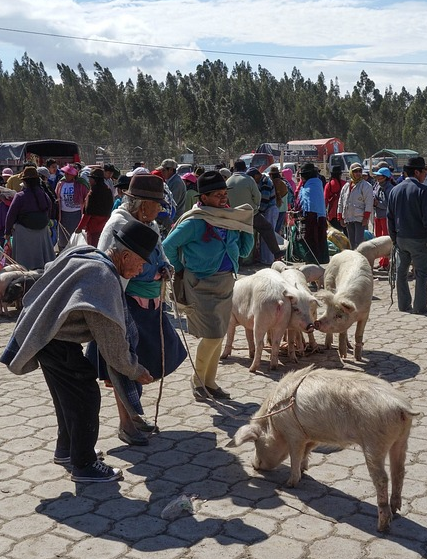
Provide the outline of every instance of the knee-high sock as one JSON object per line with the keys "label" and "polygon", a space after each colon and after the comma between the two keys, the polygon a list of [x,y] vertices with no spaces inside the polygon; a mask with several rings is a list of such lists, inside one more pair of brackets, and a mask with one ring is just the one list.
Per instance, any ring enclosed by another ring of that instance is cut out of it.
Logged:
{"label": "knee-high sock", "polygon": [[[198,375],[205,385],[211,388],[217,388],[215,380],[219,359],[221,352],[223,338],[214,339],[206,338],[202,338],[197,348],[195,365]],[[195,386],[200,386],[200,380],[193,373],[193,382]]]}

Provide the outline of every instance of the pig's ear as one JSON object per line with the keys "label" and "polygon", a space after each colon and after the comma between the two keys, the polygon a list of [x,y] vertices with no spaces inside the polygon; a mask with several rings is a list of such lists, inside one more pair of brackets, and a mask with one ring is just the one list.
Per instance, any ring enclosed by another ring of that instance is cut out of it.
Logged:
{"label": "pig's ear", "polygon": [[351,313],[356,311],[356,307],[355,306],[351,301],[347,300],[341,300],[340,302],[339,300],[339,305],[342,311],[347,314],[351,314]]}
{"label": "pig's ear", "polygon": [[321,290],[316,293],[316,298],[325,303],[332,303],[334,295],[334,294],[329,291],[324,289],[325,290]]}
{"label": "pig's ear", "polygon": [[243,444],[243,443],[252,441],[255,442],[260,436],[262,432],[262,428],[256,424],[248,424],[243,426],[238,430],[233,438],[225,447],[237,447]]}

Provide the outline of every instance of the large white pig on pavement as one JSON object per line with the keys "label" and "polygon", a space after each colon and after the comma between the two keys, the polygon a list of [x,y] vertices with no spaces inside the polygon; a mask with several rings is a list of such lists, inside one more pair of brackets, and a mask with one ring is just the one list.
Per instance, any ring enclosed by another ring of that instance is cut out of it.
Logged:
{"label": "large white pig on pavement", "polygon": [[325,346],[330,349],[334,333],[339,333],[339,355],[344,359],[347,355],[347,332],[349,327],[356,322],[354,356],[355,360],[361,360],[363,343],[363,336],[370,310],[373,292],[373,277],[371,265],[363,255],[356,251],[345,250],[332,257],[326,269],[324,280],[325,290],[317,293],[317,297],[326,304],[326,311],[315,323],[315,328],[326,334]]}
{"label": "large white pig on pavement", "polygon": [[[248,424],[240,428],[227,446],[238,446],[249,441],[255,442],[254,468],[258,470],[272,470],[290,455],[291,469],[287,486],[295,487],[301,479],[302,472],[308,468],[309,453],[318,445],[345,447],[356,444],[362,447],[369,473],[376,489],[378,510],[378,531],[386,531],[394,513],[401,508],[401,495],[404,477],[407,445],[413,416],[417,415],[401,394],[386,381],[361,372],[320,368],[314,370],[312,366],[286,374],[275,387]],[[384,465],[389,454],[391,481],[391,496],[389,505],[387,474]]]}
{"label": "large white pig on pavement", "polygon": [[357,248],[356,250],[367,258],[373,269],[375,260],[382,257],[389,257],[393,248],[393,244],[390,236],[385,235],[383,236],[379,236],[367,241],[362,242]]}
{"label": "large white pig on pavement", "polygon": [[245,328],[249,349],[250,357],[254,358],[249,370],[254,373],[260,366],[265,334],[269,333],[271,341],[271,350],[270,369],[277,369],[280,342],[290,322],[292,313],[299,318],[297,324],[303,324],[303,329],[314,329],[313,322],[308,323],[310,315],[305,302],[308,297],[302,295],[298,289],[286,283],[279,272],[271,269],[263,269],[252,275],[239,279],[234,285],[232,311],[225,345],[221,358],[225,359],[231,354],[236,326],[241,325]]}

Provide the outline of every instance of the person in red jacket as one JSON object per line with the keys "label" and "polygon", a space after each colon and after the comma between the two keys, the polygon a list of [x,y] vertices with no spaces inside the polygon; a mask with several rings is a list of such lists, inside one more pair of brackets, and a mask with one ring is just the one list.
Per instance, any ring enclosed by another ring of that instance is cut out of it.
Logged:
{"label": "person in red jacket", "polygon": [[92,246],[97,247],[99,239],[103,229],[111,214],[113,203],[113,196],[111,190],[104,180],[104,171],[101,169],[93,169],[89,176],[90,190],[85,200],[82,217],[77,227],[75,232],[79,233],[84,229],[87,234],[87,243]]}
{"label": "person in red jacket", "polygon": [[341,231],[345,230],[341,225],[337,217],[337,208],[341,190],[345,183],[345,181],[341,179],[342,171],[340,165],[332,166],[330,180],[325,184],[324,194],[328,220],[333,227]]}

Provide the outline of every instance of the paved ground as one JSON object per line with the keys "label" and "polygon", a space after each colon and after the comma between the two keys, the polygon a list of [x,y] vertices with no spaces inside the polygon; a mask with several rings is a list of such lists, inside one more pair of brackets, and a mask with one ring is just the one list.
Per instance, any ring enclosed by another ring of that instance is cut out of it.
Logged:
{"label": "paved ground", "polygon": [[[56,428],[53,410],[47,388],[39,371],[17,378],[2,366],[0,370],[0,557],[7,559],[92,559],[139,558],[234,559],[247,558],[258,559],[379,558],[410,559],[427,556],[427,374],[426,335],[427,318],[397,312],[395,303],[389,312],[389,287],[384,276],[376,276],[374,299],[365,337],[364,362],[355,364],[350,356],[345,366],[381,376],[394,384],[409,398],[420,415],[415,421],[409,443],[402,514],[393,521],[390,535],[377,534],[375,495],[360,449],[354,448],[329,454],[313,453],[310,468],[296,489],[287,489],[285,483],[289,472],[288,461],[275,471],[264,474],[255,472],[250,465],[252,448],[249,444],[236,449],[225,447],[230,438],[257,408],[268,390],[290,367],[285,358],[279,372],[268,373],[268,353],[258,374],[248,373],[249,359],[245,349],[237,351],[220,368],[219,378],[221,385],[232,393],[233,400],[224,410],[194,401],[189,386],[191,367],[189,360],[167,380],[160,406],[159,422],[161,433],[152,438],[148,447],[125,447],[117,437],[117,415],[113,394],[102,387],[101,433],[98,445],[107,455],[108,464],[124,468],[125,480],[119,483],[83,485],[71,483],[68,471],[52,462]],[[172,521],[163,520],[160,514],[165,505],[182,493],[199,495],[195,514]],[[303,367],[312,362],[331,367],[339,365],[336,349],[304,358],[297,365]],[[147,415],[154,416],[159,384],[147,387],[143,398]],[[3,319],[1,323],[0,346],[4,347],[14,324],[13,320]],[[244,336],[241,330],[235,346],[245,348]],[[194,350],[194,339],[188,336],[189,347]]]}

